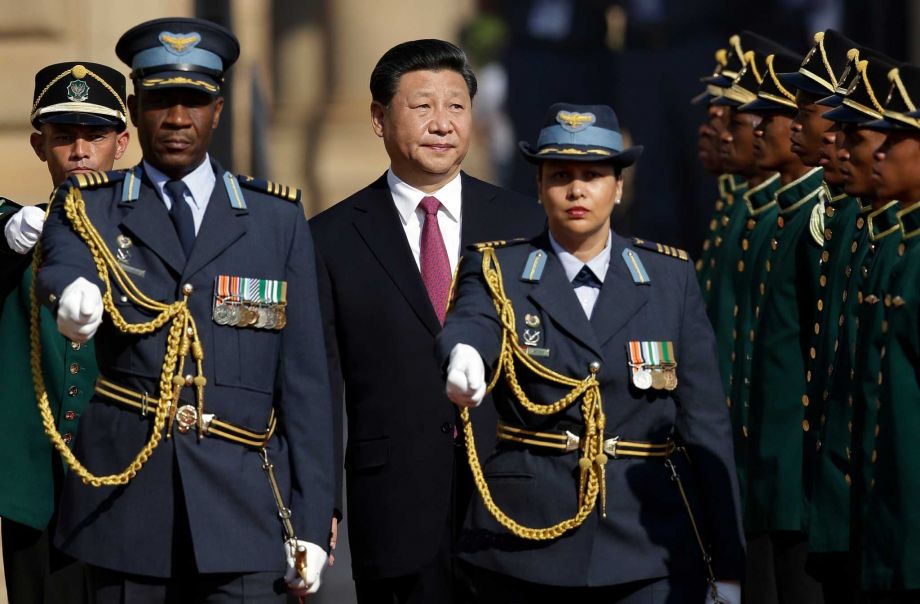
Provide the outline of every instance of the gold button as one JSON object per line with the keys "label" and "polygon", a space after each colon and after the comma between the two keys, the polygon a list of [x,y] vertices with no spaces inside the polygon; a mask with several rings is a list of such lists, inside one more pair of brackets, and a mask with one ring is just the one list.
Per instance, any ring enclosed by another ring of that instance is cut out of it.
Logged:
{"label": "gold button", "polygon": [[723,216],[721,220],[721,222],[723,226],[727,226],[728,225],[730,220],[728,216]]}
{"label": "gold button", "polygon": [[803,406],[808,407],[809,403],[809,398],[807,394],[804,394],[801,399]]}
{"label": "gold button", "polygon": [[832,232],[830,228],[826,228],[824,232],[824,236],[825,240],[831,240],[832,238]]}
{"label": "gold button", "polygon": [[815,323],[814,327],[814,331],[815,335],[818,335],[820,332],[820,325],[819,323]]}
{"label": "gold button", "polygon": [[892,301],[892,297],[891,294],[886,294],[883,299],[883,303],[886,308],[891,306]]}
{"label": "gold button", "polygon": [[707,279],[706,284],[706,290],[709,291],[711,290],[712,284],[710,279]]}
{"label": "gold button", "polygon": [[81,344],[77,342],[71,341],[70,344],[72,350],[76,351],[80,350],[81,346]]}
{"label": "gold button", "polygon": [[721,245],[722,240],[721,236],[717,236],[715,239],[715,246],[718,247]]}
{"label": "gold button", "polygon": [[713,218],[710,223],[710,227],[709,227],[711,231],[715,231],[718,225],[717,219]]}
{"label": "gold button", "polygon": [[57,297],[56,295],[52,293],[53,294],[49,294],[48,298],[50,303],[53,304],[57,301]]}
{"label": "gold button", "polygon": [[79,390],[76,386],[72,386],[68,388],[68,394],[70,397],[74,397],[78,396],[79,392]]}
{"label": "gold button", "polygon": [[859,217],[856,222],[856,225],[857,229],[861,229],[865,225],[865,221],[863,217]]}
{"label": "gold button", "polygon": [[852,421],[848,421],[847,425],[848,429],[848,432],[852,433],[852,428],[853,426]]}
{"label": "gold button", "polygon": [[822,262],[827,263],[829,259],[829,253],[827,250],[823,250],[825,251],[822,251],[821,258]]}
{"label": "gold button", "polygon": [[822,441],[818,440],[816,443],[816,451],[820,452],[820,451],[822,447]]}
{"label": "gold button", "polygon": [[906,252],[906,246],[903,242],[899,244],[898,250],[898,254],[899,256],[903,256]]}
{"label": "gold button", "polygon": [[823,300],[819,299],[817,302],[817,307],[818,311],[822,311],[824,306]]}
{"label": "gold button", "polygon": [[885,334],[886,333],[888,332],[888,322],[887,320],[883,320],[881,326],[881,333]]}
{"label": "gold button", "polygon": [[754,342],[755,340],[755,332],[752,328],[749,333],[749,338],[751,342]]}
{"label": "gold button", "polygon": [[760,311],[760,307],[758,306],[756,307],[755,308],[755,318],[759,318]]}
{"label": "gold button", "polygon": [[831,206],[825,206],[825,213],[827,217],[833,217],[833,216],[835,212],[835,208]]}
{"label": "gold button", "polygon": [[747,426],[745,425],[743,426],[742,427],[742,432],[745,438],[746,436],[746,439],[749,435],[749,431]]}
{"label": "gold button", "polygon": [[747,239],[743,239],[742,242],[741,246],[744,251],[747,251],[749,248],[749,242]]}
{"label": "gold button", "polygon": [[823,287],[825,287],[827,283],[827,279],[826,275],[821,275],[819,278],[819,284]]}
{"label": "gold button", "polygon": [[777,224],[778,228],[782,229],[784,227],[785,221],[784,223],[784,218],[781,216],[780,215],[777,219]]}
{"label": "gold button", "polygon": [[737,264],[737,268],[738,272],[743,272],[744,270],[744,262],[743,260],[739,260]]}
{"label": "gold button", "polygon": [[736,303],[733,308],[733,317],[737,317],[739,313],[739,307]]}
{"label": "gold button", "polygon": [[70,364],[69,369],[69,370],[72,375],[76,375],[79,371],[80,367],[78,363],[75,362]]}
{"label": "gold button", "polygon": [[765,284],[764,282],[760,282],[759,285],[759,291],[761,295],[764,295],[765,293]]}
{"label": "gold button", "polygon": [[65,433],[62,438],[64,442],[68,444],[72,441],[73,437],[74,436],[70,433]]}
{"label": "gold button", "polygon": [[862,267],[861,272],[861,273],[864,279],[865,278],[868,276],[869,271],[867,267]]}
{"label": "gold button", "polygon": [[765,267],[767,272],[771,272],[772,266],[772,264],[770,260],[768,260],[766,261],[766,265]]}
{"label": "gold button", "polygon": [[853,407],[854,401],[853,396],[851,395],[849,395],[847,401],[848,408],[849,407]]}
{"label": "gold button", "polygon": [[839,348],[839,340],[835,340],[834,347],[834,352],[837,352]]}
{"label": "gold button", "polygon": [[852,272],[852,268],[848,265],[849,266],[846,266],[844,271],[847,278],[848,277],[849,278],[851,276]]}
{"label": "gold button", "polygon": [[841,297],[843,302],[847,302],[846,301],[848,297],[848,293],[847,290],[844,290]]}
{"label": "gold button", "polygon": [[877,450],[873,450],[871,454],[871,463],[874,464],[878,461],[877,460],[878,455]]}
{"label": "gold button", "polygon": [[732,338],[733,340],[737,340],[738,336],[737,330],[735,329],[733,329],[732,334]]}
{"label": "gold button", "polygon": [[64,419],[68,421],[72,421],[76,418],[77,414],[72,410],[67,410],[64,415]]}
{"label": "gold button", "polygon": [[771,247],[774,251],[778,249],[778,240],[775,238],[774,237],[771,241]]}
{"label": "gold button", "polygon": [[756,226],[757,222],[753,219],[749,219],[747,222],[747,226],[748,230],[753,230]]}
{"label": "gold button", "polygon": [[724,201],[718,200],[715,205],[715,209],[717,212],[721,211],[724,207],[725,204],[722,202]]}
{"label": "gold button", "polygon": [[808,370],[806,374],[806,381],[810,383],[810,382],[812,378],[812,374],[811,370]]}
{"label": "gold button", "polygon": [[880,427],[878,424],[875,426],[874,433],[875,437],[878,437],[880,432]]}
{"label": "gold button", "polygon": [[852,485],[852,480],[849,474],[845,474],[844,479],[848,487]]}
{"label": "gold button", "polygon": [[803,431],[808,432],[810,429],[810,425],[807,419],[802,421],[802,427]]}
{"label": "gold button", "polygon": [[[734,363],[735,363],[736,359],[736,352],[733,351],[731,355],[731,362]],[[730,381],[731,383],[733,377],[731,374],[730,377]]]}

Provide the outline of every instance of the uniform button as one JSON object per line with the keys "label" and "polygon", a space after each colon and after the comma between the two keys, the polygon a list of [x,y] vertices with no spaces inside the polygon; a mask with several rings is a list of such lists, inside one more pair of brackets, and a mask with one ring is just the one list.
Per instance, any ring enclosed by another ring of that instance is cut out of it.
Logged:
{"label": "uniform button", "polygon": [[858,247],[858,243],[857,241],[853,241],[853,242],[851,245],[851,253],[855,253]]}
{"label": "uniform button", "polygon": [[732,338],[733,340],[737,340],[738,338],[737,330],[735,329],[733,329],[732,334]]}
{"label": "uniform button", "polygon": [[853,396],[851,395],[849,395],[847,401],[848,408],[849,407],[853,407],[854,401]]}
{"label": "uniform button", "polygon": [[757,222],[753,219],[749,219],[746,224],[748,230],[753,230],[756,226]]}
{"label": "uniform button", "polygon": [[775,238],[773,238],[770,244],[773,251],[774,249],[774,251],[778,249],[778,240]]}
{"label": "uniform button", "polygon": [[717,236],[715,239],[715,243],[714,241],[716,247],[720,247],[722,240],[721,236]]}
{"label": "uniform button", "polygon": [[727,226],[728,225],[730,220],[728,216],[723,216],[721,220],[721,222],[723,226]]}
{"label": "uniform button", "polygon": [[69,371],[71,375],[75,375],[79,372],[80,368],[79,364],[75,362],[71,363],[69,367]]}
{"label": "uniform button", "polygon": [[822,287],[826,287],[827,282],[827,278],[826,275],[821,275],[819,279],[819,283]]}
{"label": "uniform button", "polygon": [[759,285],[759,291],[761,295],[764,295],[765,293],[765,284],[764,282],[760,282]]}
{"label": "uniform button", "polygon": [[50,303],[53,304],[57,301],[57,296],[54,294],[49,294],[48,298]]}
{"label": "uniform button", "polygon": [[68,390],[68,394],[70,397],[74,397],[78,396],[79,392],[79,390],[77,386],[70,386]]}
{"label": "uniform button", "polygon": [[887,320],[883,320],[881,326],[881,333],[885,334],[886,333],[888,332],[888,322]]}
{"label": "uniform button", "polygon": [[877,460],[878,455],[877,450],[873,450],[871,454],[871,463],[874,464],[878,461]]}
{"label": "uniform button", "polygon": [[737,268],[738,272],[743,272],[744,270],[744,262],[743,260],[739,260],[737,264]]}
{"label": "uniform button", "polygon": [[756,307],[755,308],[755,318],[759,319],[760,309],[760,307],[758,306]]}
{"label": "uniform button", "polygon": [[886,308],[891,306],[892,300],[892,298],[891,294],[886,294],[883,299],[883,303]]}
{"label": "uniform button", "polygon": [[823,250],[821,254],[821,261],[825,263],[827,263],[829,259],[829,253],[827,250]]}
{"label": "uniform button", "polygon": [[811,347],[809,351],[809,354],[811,359],[815,359],[816,357],[816,351],[815,347]]}
{"label": "uniform button", "polygon": [[838,321],[838,326],[841,327],[844,325],[845,321],[845,315],[841,315]]}
{"label": "uniform button", "polygon": [[833,217],[833,216],[835,212],[835,208],[831,206],[826,206],[825,209],[825,213],[827,217]]}
{"label": "uniform button", "polygon": [[848,291],[846,290],[844,290],[841,297],[843,302],[847,302],[846,301],[848,298]]}
{"label": "uniform button", "polygon": [[824,232],[824,236],[825,240],[831,240],[832,238],[832,232],[830,228],[826,228]]}
{"label": "uniform button", "polygon": [[819,323],[815,323],[814,328],[814,332],[817,336],[820,332],[820,325]]}
{"label": "uniform button", "polygon": [[766,263],[765,267],[767,272],[771,272],[772,268],[772,264],[770,260],[767,260]]}
{"label": "uniform button", "polygon": [[849,474],[845,474],[844,479],[848,487],[852,485],[852,480]]}
{"label": "uniform button", "polygon": [[600,370],[601,366],[600,362],[598,361],[593,361],[588,365],[588,369],[590,373],[595,374]]}
{"label": "uniform button", "polygon": [[899,256],[903,256],[906,252],[906,246],[903,242],[899,244],[898,250],[898,254]]}
{"label": "uniform button", "polygon": [[751,342],[754,342],[755,340],[755,332],[752,328],[749,333],[749,338]]}
{"label": "uniform button", "polygon": [[72,421],[76,419],[77,415],[76,412],[75,412],[71,410],[67,410],[64,415],[64,419],[68,421]]}
{"label": "uniform button", "polygon": [[822,311],[824,306],[824,304],[823,300],[819,299],[817,302],[817,307],[818,311]]}
{"label": "uniform button", "polygon": [[81,346],[81,344],[77,342],[71,341],[70,344],[72,350],[76,351],[80,350]]}
{"label": "uniform button", "polygon": [[816,443],[816,451],[820,452],[820,451],[822,447],[822,441],[818,440]]}
{"label": "uniform button", "polygon": [[68,444],[72,441],[73,437],[74,436],[70,433],[65,433],[62,438],[64,442]]}
{"label": "uniform button", "polygon": [[874,433],[875,437],[878,437],[880,432],[880,427],[878,424],[875,426]]}
{"label": "uniform button", "polygon": [[803,395],[801,399],[802,401],[802,403],[806,408],[809,404],[809,398],[807,394],[805,395]]}
{"label": "uniform button", "polygon": [[128,301],[128,297],[124,295],[121,295],[119,299],[120,299],[120,302],[125,303],[129,302]]}
{"label": "uniform button", "polygon": [[714,218],[713,218],[710,223],[709,227],[711,231],[715,231],[718,226],[718,221]]}
{"label": "uniform button", "polygon": [[781,216],[777,218],[777,224],[778,228],[782,229],[784,226],[784,218]]}
{"label": "uniform button", "polygon": [[739,312],[739,307],[736,303],[733,308],[733,317],[737,317]]}
{"label": "uniform button", "polygon": [[711,290],[712,284],[710,279],[707,279],[706,284],[706,290],[709,291]]}
{"label": "uniform button", "polygon": [[742,432],[745,438],[747,438],[749,435],[749,431],[747,426],[745,425],[743,426],[742,427]]}
{"label": "uniform button", "polygon": [[[731,362],[734,363],[735,363],[736,359],[736,353],[733,351],[731,355]],[[733,376],[730,376],[730,382],[732,377],[733,379]]]}
{"label": "uniform button", "polygon": [[856,222],[856,225],[857,229],[861,229],[865,225],[865,221],[863,217],[859,217]]}
{"label": "uniform button", "polygon": [[870,244],[869,249],[870,253],[874,253],[876,249],[876,244],[872,243],[874,244]]}
{"label": "uniform button", "polygon": [[839,340],[835,340],[834,345],[834,351],[835,353],[838,352],[839,346]]}
{"label": "uniform button", "polygon": [[806,374],[806,381],[810,383],[812,378],[812,373],[809,369]]}
{"label": "uniform button", "polygon": [[714,258],[713,257],[710,261],[710,267],[714,269],[716,266],[716,259]]}
{"label": "uniform button", "polygon": [[719,200],[720,201],[717,201],[715,205],[715,209],[718,213],[720,211],[724,208],[724,204],[725,205],[723,201]]}
{"label": "uniform button", "polygon": [[441,425],[440,429],[441,429],[442,433],[447,434],[452,433],[453,429],[453,424],[449,422],[446,422]]}
{"label": "uniform button", "polygon": [[810,429],[810,425],[807,419],[802,421],[802,427],[803,431],[808,432]]}
{"label": "uniform button", "polygon": [[847,278],[848,277],[849,278],[850,277],[852,273],[852,269],[850,266],[846,266],[844,271]]}
{"label": "uniform button", "polygon": [[869,272],[867,267],[862,267],[861,272],[862,277],[865,278],[868,276],[868,272]]}
{"label": "uniform button", "polygon": [[743,239],[742,242],[741,246],[744,251],[747,251],[749,248],[749,243],[748,239]]}
{"label": "uniform button", "polygon": [[847,426],[849,434],[850,433],[852,433],[852,428],[853,426],[852,421],[848,421]]}

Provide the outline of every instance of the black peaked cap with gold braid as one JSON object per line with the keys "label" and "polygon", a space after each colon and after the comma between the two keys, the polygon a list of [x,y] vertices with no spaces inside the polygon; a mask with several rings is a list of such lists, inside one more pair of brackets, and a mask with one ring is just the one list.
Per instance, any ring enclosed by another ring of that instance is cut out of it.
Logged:
{"label": "black peaked cap with gold braid", "polygon": [[842,105],[851,84],[858,76],[858,63],[862,60],[880,62],[893,65],[897,64],[896,60],[872,48],[863,46],[856,46],[848,51],[846,64],[833,94],[817,101],[821,105],[835,107]]}
{"label": "black peaked cap with gold braid", "polygon": [[790,90],[783,85],[776,75],[797,68],[801,61],[801,57],[785,52],[777,52],[768,55],[765,61],[764,77],[758,89],[756,99],[741,106],[739,110],[749,112],[762,113],[783,112],[794,113],[798,111],[795,99],[795,89]]}
{"label": "black peaked cap with gold braid", "polygon": [[[707,83],[705,89],[691,99],[691,104],[696,105],[704,104],[721,95],[722,91],[720,87]],[[704,82],[709,78],[714,78],[719,76],[727,63],[728,51],[726,48],[720,48],[715,53],[716,64],[711,75],[703,78],[699,81]]]}
{"label": "black peaked cap with gold braid", "polygon": [[823,114],[825,119],[843,123],[863,124],[883,118],[884,104],[890,86],[888,75],[895,65],[881,59],[864,60],[860,52],[860,58],[856,63],[856,73],[850,80],[841,105]]}
{"label": "black peaked cap with gold braid", "polygon": [[752,47],[746,51],[744,58],[744,66],[729,88],[725,89],[721,98],[713,100],[713,104],[728,106],[738,106],[756,100],[759,88],[766,73],[766,57],[771,54],[779,53],[794,54],[791,50],[769,39],[759,36],[751,41]]}
{"label": "black peaked cap with gold braid", "polygon": [[829,29],[822,32],[817,32],[814,36],[814,44],[803,60],[797,71],[777,74],[780,80],[789,90],[796,89],[814,95],[825,96],[834,92],[838,85],[848,62],[848,53],[852,48],[856,47],[856,43],[835,30]]}
{"label": "black peaked cap with gold braid", "polygon": [[56,123],[95,126],[113,126],[119,131],[125,130],[127,124],[126,93],[126,80],[124,75],[109,66],[90,62],[81,61],[59,63],[47,66],[36,73],[32,107],[29,120],[36,129],[40,129],[42,123]]}
{"label": "black peaked cap with gold braid", "polygon": [[890,84],[886,97],[882,119],[863,124],[864,127],[879,130],[920,130],[920,89],[920,67],[906,63],[889,71],[888,77]]}

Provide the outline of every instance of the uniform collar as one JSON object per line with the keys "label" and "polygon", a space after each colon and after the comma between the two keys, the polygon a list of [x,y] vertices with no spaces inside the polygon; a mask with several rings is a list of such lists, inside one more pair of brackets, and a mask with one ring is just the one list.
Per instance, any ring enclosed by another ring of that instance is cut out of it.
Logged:
{"label": "uniform collar", "polygon": [[815,167],[799,178],[777,189],[776,194],[776,200],[780,207],[780,212],[785,214],[793,212],[817,195],[823,190],[823,168]]}
{"label": "uniform collar", "polygon": [[389,168],[386,174],[388,186],[403,224],[407,224],[415,213],[421,200],[428,196],[436,197],[440,202],[447,216],[454,222],[459,222],[461,213],[462,201],[462,184],[460,172],[440,189],[431,193],[425,193],[403,181]]}
{"label": "uniform collar", "polygon": [[899,224],[897,215],[900,205],[898,201],[892,201],[868,215],[869,234],[872,241],[877,241],[886,237],[899,229]]}
{"label": "uniform collar", "polygon": [[611,251],[612,233],[608,232],[608,237],[605,246],[600,253],[586,263],[581,261],[575,256],[567,251],[556,241],[551,232],[548,232],[550,244],[554,252],[562,265],[569,282],[571,282],[582,269],[586,265],[602,284],[603,283],[610,263]]}
{"label": "uniform collar", "polygon": [[743,196],[750,212],[753,215],[759,214],[766,205],[774,203],[775,194],[780,185],[779,174],[775,173],[756,186],[747,190]]}
{"label": "uniform collar", "polygon": [[920,233],[920,202],[916,202],[909,207],[898,212],[897,215],[903,234],[904,239],[910,239]]}
{"label": "uniform collar", "polygon": [[[214,186],[216,178],[207,152],[202,163],[191,172],[185,175],[181,180],[186,185],[196,207],[201,208],[206,205]],[[160,194],[161,198],[166,198],[165,183],[172,179],[143,159],[143,169]]]}

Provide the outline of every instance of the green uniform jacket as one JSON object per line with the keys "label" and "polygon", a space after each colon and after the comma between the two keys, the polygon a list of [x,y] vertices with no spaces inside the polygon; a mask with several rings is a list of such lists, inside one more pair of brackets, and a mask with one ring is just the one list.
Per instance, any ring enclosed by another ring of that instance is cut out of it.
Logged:
{"label": "green uniform jacket", "polygon": [[824,198],[823,170],[815,167],[803,176],[781,188],[776,194],[781,213],[777,219],[777,231],[770,243],[765,262],[766,279],[756,285],[760,310],[752,363],[750,414],[750,447],[746,527],[751,531],[770,530],[801,530],[803,518],[802,458],[803,432],[811,429],[804,417],[802,401],[806,389],[805,360],[814,353],[802,331],[813,324],[817,297],[819,261],[821,248],[809,230],[812,208]]}
{"label": "green uniform jacket", "polygon": [[[61,462],[44,431],[35,398],[31,372],[29,335],[30,313],[29,293],[33,274],[27,263],[31,261],[31,254],[24,256],[5,250],[5,241],[0,248],[0,262],[4,265],[3,276],[5,282],[18,284],[3,300],[0,316],[0,365],[4,368],[5,378],[0,395],[0,490],[0,516],[42,530],[47,525],[57,501],[53,465]],[[78,419],[92,394],[93,384],[98,372],[93,347],[69,342],[57,331],[55,319],[47,309],[42,306],[41,322],[42,366],[50,403],[57,427],[71,447],[77,432]],[[19,206],[4,204],[0,209],[0,213],[19,210]],[[17,275],[8,269],[17,266]]]}
{"label": "green uniform jacket", "polygon": [[709,234],[703,245],[701,254],[695,265],[704,301],[708,308],[712,283],[712,276],[717,266],[717,262],[714,256],[720,245],[723,231],[729,224],[731,220],[729,213],[734,205],[735,200],[740,198],[746,186],[745,182],[739,177],[729,174],[723,174],[718,178],[719,190],[719,198],[716,202],[714,213],[709,225]]}
{"label": "green uniform jacket", "polygon": [[887,326],[881,366],[881,402],[877,416],[878,433],[868,461],[874,465],[874,484],[868,493],[867,512],[863,541],[862,584],[867,590],[920,590],[920,514],[917,509],[920,498],[920,475],[916,445],[920,436],[920,236],[920,204],[915,204],[900,214],[904,242],[897,251],[903,258],[892,275],[888,294],[884,298]]}
{"label": "green uniform jacket", "polygon": [[850,490],[844,479],[849,471],[850,432],[853,404],[850,371],[854,365],[858,295],[863,283],[862,267],[870,245],[866,216],[871,210],[871,205],[861,206],[857,199],[845,197],[827,203],[825,222],[827,233],[831,235],[822,251],[821,298],[824,302],[822,320],[816,323],[815,345],[818,350],[817,358],[809,366],[806,376],[808,384],[808,404],[805,410],[806,418],[815,429],[805,434],[805,454],[804,478],[808,500],[808,528],[809,550],[816,553],[843,552],[849,548]]}
{"label": "green uniform jacket", "polygon": [[751,361],[753,352],[754,308],[753,284],[762,281],[766,245],[775,231],[778,208],[774,195],[781,185],[777,173],[757,186],[746,191],[743,196],[748,213],[739,247],[740,252],[735,266],[725,268],[734,272],[734,285],[736,289],[735,307],[731,310],[734,321],[732,333],[732,351],[728,360],[732,363],[728,395],[733,434],[735,457],[742,497],[742,510],[746,493],[748,444],[748,425]]}
{"label": "green uniform jacket", "polygon": [[745,198],[747,186],[735,193],[734,200],[727,213],[729,221],[715,241],[715,250],[711,258],[713,269],[710,279],[712,285],[707,307],[707,313],[712,324],[716,338],[720,374],[722,378],[723,391],[729,392],[731,373],[731,357],[733,350],[734,310],[736,294],[735,281],[736,271],[734,270],[741,255],[741,239],[746,230],[746,224],[750,214]]}

